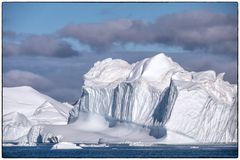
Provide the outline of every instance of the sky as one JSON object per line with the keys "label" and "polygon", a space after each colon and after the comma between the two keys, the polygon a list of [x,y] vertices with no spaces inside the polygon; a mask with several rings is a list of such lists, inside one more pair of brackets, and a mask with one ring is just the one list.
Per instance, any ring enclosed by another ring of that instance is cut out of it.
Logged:
{"label": "sky", "polygon": [[162,52],[169,56],[184,68],[189,71],[198,71],[213,70],[218,73],[225,72],[224,80],[237,84],[237,18],[238,14],[237,9],[237,3],[205,3],[122,3],[28,3],[24,3],[4,2],[2,7],[3,11],[2,17],[3,35],[3,86],[8,87],[27,85],[62,102],[66,101],[72,103],[77,100],[80,96],[83,83],[83,76],[93,65],[97,61],[107,58],[120,58],[130,63],[133,63],[144,58],[150,57]]}

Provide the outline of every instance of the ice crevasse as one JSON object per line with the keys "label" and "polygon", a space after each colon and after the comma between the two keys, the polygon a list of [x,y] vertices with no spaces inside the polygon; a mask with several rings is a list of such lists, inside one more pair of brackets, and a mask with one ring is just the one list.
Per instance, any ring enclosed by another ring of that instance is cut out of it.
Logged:
{"label": "ice crevasse", "polygon": [[206,143],[226,143],[237,142],[237,85],[231,84],[223,80],[224,72],[218,75],[213,71],[193,72],[189,72],[185,70],[178,64],[162,53],[151,58],[147,58],[130,65],[125,61],[118,59],[114,60],[110,58],[95,63],[93,67],[84,76],[84,85],[82,88],[82,93],[77,105],[71,110],[69,120],[70,124],[77,120],[80,112],[91,112],[123,122],[129,122],[144,126],[160,126],[177,133],[190,137],[199,142]]}

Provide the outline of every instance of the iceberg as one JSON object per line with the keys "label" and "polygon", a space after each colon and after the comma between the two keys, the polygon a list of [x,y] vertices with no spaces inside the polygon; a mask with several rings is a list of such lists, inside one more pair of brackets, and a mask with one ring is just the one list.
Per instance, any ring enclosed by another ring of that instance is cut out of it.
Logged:
{"label": "iceberg", "polygon": [[20,113],[16,112],[13,112],[3,115],[3,133],[4,141],[9,141],[14,140],[27,134],[30,129],[32,125],[32,124],[26,116]]}
{"label": "iceberg", "polygon": [[27,86],[20,87],[4,87],[3,90],[3,142],[17,141],[20,139],[25,139],[22,137],[25,137],[33,126],[46,124],[50,124],[61,125],[66,124],[69,116],[69,111],[73,108],[68,105],[63,104],[45,95],[40,93],[32,88]]}
{"label": "iceberg", "polygon": [[84,83],[80,97],[76,104],[72,106],[66,103],[61,103],[28,87],[3,88],[3,142],[13,141],[22,145],[35,145],[39,143],[51,143],[56,144],[54,148],[58,148],[67,143],[83,145],[81,146],[115,144],[127,144],[131,146],[148,146],[162,144],[198,144],[237,143],[237,85],[229,83],[223,80],[224,73],[217,74],[213,71],[191,72],[187,71],[165,54],[161,53],[153,57],[144,59],[138,62],[131,64],[119,59],[113,59],[109,58],[95,63],[93,67],[84,75]]}
{"label": "iceberg", "polygon": [[95,113],[121,122],[134,123],[146,127],[162,127],[169,131],[181,134],[193,139],[200,143],[226,143],[237,142],[237,86],[229,83],[223,80],[224,72],[218,75],[213,71],[193,72],[189,72],[185,70],[178,64],[162,53],[153,57],[142,60],[131,65],[122,60],[107,59],[95,63],[93,67],[84,76],[84,85],[82,88],[82,93],[77,105],[71,110],[68,122],[71,124],[78,120],[80,112],[86,112]]}
{"label": "iceberg", "polygon": [[83,149],[79,146],[78,146],[75,144],[67,142],[62,142],[58,143],[54,145],[53,146],[51,149],[51,150],[60,149]]}

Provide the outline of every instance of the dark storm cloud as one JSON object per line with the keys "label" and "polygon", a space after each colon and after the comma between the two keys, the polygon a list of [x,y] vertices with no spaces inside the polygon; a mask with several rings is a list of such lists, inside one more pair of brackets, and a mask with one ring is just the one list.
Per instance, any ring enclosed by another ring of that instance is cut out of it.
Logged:
{"label": "dark storm cloud", "polygon": [[165,44],[171,46],[179,46],[186,50],[202,50],[207,52],[216,53],[216,54],[221,53],[235,55],[237,54],[237,16],[217,13],[212,13],[205,11],[196,11],[184,13],[172,14],[160,16],[154,23],[145,23],[141,21],[124,19],[111,21],[101,23],[83,24],[70,24],[61,29],[58,33],[63,37],[68,37],[77,39],[81,43],[87,44],[94,50],[108,50],[116,44],[136,43],[137,44]]}
{"label": "dark storm cloud", "polygon": [[[9,42],[5,41],[3,45],[3,54],[6,56],[22,55],[37,56],[58,57],[69,57],[78,55],[78,52],[71,47],[71,45],[53,35],[30,35],[25,38],[19,41],[13,41]],[[14,32],[10,33],[4,33],[7,34],[6,37],[12,35],[10,34],[14,35]]]}

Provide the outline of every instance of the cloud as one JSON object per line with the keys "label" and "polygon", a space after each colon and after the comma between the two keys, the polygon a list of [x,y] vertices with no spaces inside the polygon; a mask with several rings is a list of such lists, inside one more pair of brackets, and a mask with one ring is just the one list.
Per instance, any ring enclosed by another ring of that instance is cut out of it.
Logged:
{"label": "cloud", "polygon": [[3,85],[7,87],[24,86],[31,86],[36,89],[41,90],[45,89],[46,90],[51,87],[52,84],[51,81],[50,81],[44,77],[31,72],[19,70],[11,70],[5,73],[4,72],[3,79]]}
{"label": "cloud", "polygon": [[6,56],[22,55],[35,56],[59,57],[66,57],[77,56],[78,54],[77,50],[72,49],[71,45],[53,35],[30,35],[25,38],[21,40],[19,41],[21,42],[4,42],[3,47],[3,54]]}
{"label": "cloud", "polygon": [[[5,57],[3,63],[3,67],[5,72],[3,75],[3,81],[4,81],[3,85],[9,87],[25,85],[31,86],[36,89],[40,92],[44,94],[48,95],[60,101],[64,101],[75,102],[79,98],[81,91],[82,81],[82,75],[86,73],[89,68],[97,59],[89,61],[89,56],[86,55],[83,60],[82,56],[66,58],[59,58],[37,57],[19,56],[21,57],[16,56],[12,57]],[[31,78],[37,76],[31,76],[32,74],[42,77],[40,78]],[[17,74],[11,72],[18,69]],[[30,73],[29,77],[25,72]],[[64,88],[66,90],[60,90]]]}
{"label": "cloud", "polygon": [[[123,19],[101,23],[93,24],[88,24],[72,25],[68,25],[63,28],[59,32],[62,37],[66,37],[75,38],[81,42],[82,43],[90,45],[94,50],[98,50],[99,51],[108,49],[112,46],[114,42],[120,41],[124,41],[124,40],[126,36],[123,36],[127,33],[130,33],[130,29],[134,22],[130,20],[126,20]],[[135,32],[135,30],[132,31]],[[131,37],[130,35],[128,36]]]}
{"label": "cloud", "polygon": [[[210,70],[214,70],[217,74],[225,72],[224,79],[225,80],[233,84],[236,84],[237,82],[237,59],[234,59],[227,56],[212,55],[201,53],[197,54],[185,53],[183,54],[171,54],[168,56],[172,57],[175,62],[179,63],[182,67],[188,71],[194,71],[196,72]],[[187,62],[186,64],[186,60],[187,58]]]}
{"label": "cloud", "polygon": [[3,33],[3,38],[8,39],[15,39],[17,37],[17,33],[15,32],[10,31],[6,31],[4,32]]}
{"label": "cloud", "polygon": [[[74,102],[80,97],[81,93],[81,88],[83,84],[83,75],[88,72],[95,62],[110,57],[114,59],[122,59],[127,61],[130,63],[134,63],[143,59],[151,57],[155,55],[161,51],[143,52],[128,52],[124,51],[122,52],[111,52],[104,54],[86,53],[81,56],[62,59],[58,58],[38,57],[28,57],[26,56],[5,58],[3,62],[3,69],[7,72],[3,74],[3,81],[5,86],[29,85],[36,89],[42,93],[46,94],[58,100],[63,102],[65,101]],[[175,53],[165,52],[167,56],[171,57],[175,62],[179,63],[182,67],[188,71],[198,71],[213,70],[218,73],[225,72],[224,79],[232,83],[237,84],[237,59],[234,59],[227,56],[222,56],[211,54],[205,54],[201,53],[197,54],[193,54],[190,52],[179,52]],[[22,72],[27,71],[33,74],[40,73],[42,75],[37,75],[50,82],[50,84],[38,81],[34,79],[28,78],[30,76],[26,76]],[[7,75],[17,68],[17,69],[21,71],[18,72],[19,76],[13,74],[13,78],[8,78],[12,76]],[[31,83],[26,80],[24,79],[31,79]]]}
{"label": "cloud", "polygon": [[[3,86],[10,86],[29,85],[43,93],[53,97],[61,101],[69,101],[73,102],[80,96],[81,88],[83,81],[82,75],[86,73],[92,66],[94,62],[108,58],[120,58],[132,63],[154,55],[159,52],[164,52],[189,71],[200,71],[212,69],[218,73],[222,72],[226,72],[225,79],[232,83],[237,83],[237,60],[231,57],[237,55],[237,18],[233,15],[213,13],[202,11],[195,11],[161,16],[153,22],[149,23],[142,21],[125,19],[115,20],[105,22],[84,24],[70,24],[64,27],[54,35],[34,35],[20,34],[13,33],[3,33],[4,40],[8,36],[8,40],[3,43],[3,54],[7,56],[12,56],[14,57],[4,57],[3,66],[5,72],[3,75]],[[141,45],[145,47],[149,44],[155,44],[171,46],[179,46],[184,49],[175,53],[170,53],[164,50],[156,50],[126,51],[123,49],[120,51],[110,50],[116,46],[124,47],[128,43]],[[73,49],[69,43],[60,38],[72,38],[77,40],[81,43],[89,45],[94,53],[82,53],[82,57],[71,57],[80,54]],[[95,54],[96,50],[98,52],[107,52],[104,54]],[[15,56],[16,55],[32,55],[30,56]],[[70,57],[61,59],[57,57]],[[192,54],[196,51],[199,54]],[[40,72],[41,75],[35,74]],[[216,53],[214,54],[206,54],[208,53]]]}
{"label": "cloud", "polygon": [[3,44],[3,55],[6,56],[12,56],[20,54],[19,53],[19,49],[20,51],[19,45],[13,42],[7,42]]}
{"label": "cloud", "polygon": [[160,17],[158,19],[152,27],[152,32],[156,33],[153,41],[170,45],[175,45],[180,46],[187,50],[202,49],[214,53],[222,53],[237,54],[237,17],[232,15],[222,14],[216,14],[204,11],[195,11],[195,12],[180,14],[173,14]]}
{"label": "cloud", "polygon": [[83,24],[69,24],[58,31],[59,35],[63,37],[68,37],[76,39],[81,43],[87,44],[94,50],[101,51],[105,51],[113,47],[117,44],[135,43],[136,44],[163,44],[171,46],[179,46],[186,50],[200,50],[212,53],[216,53],[236,55],[237,53],[237,16],[217,13],[213,13],[206,11],[193,11],[191,12],[165,15],[161,16],[152,23],[144,23],[143,21],[123,19],[99,23]]}

